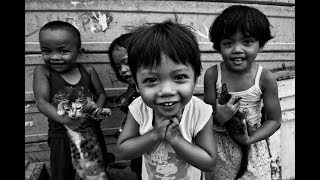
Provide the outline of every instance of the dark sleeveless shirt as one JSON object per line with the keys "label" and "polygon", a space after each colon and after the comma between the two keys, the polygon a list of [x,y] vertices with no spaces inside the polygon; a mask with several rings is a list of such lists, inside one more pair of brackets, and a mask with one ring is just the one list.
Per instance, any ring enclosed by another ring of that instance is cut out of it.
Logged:
{"label": "dark sleeveless shirt", "polygon": [[[90,76],[83,66],[83,65],[78,63],[76,64],[80,72],[81,76],[81,77],[78,83],[74,85],[70,84],[63,79],[61,75],[57,72],[49,68],[49,75],[50,95],[50,103],[52,103],[53,98],[55,94],[66,86],[76,87],[78,86],[82,86],[90,91],[93,97],[93,100],[96,101],[97,96],[96,96],[93,85],[92,85]],[[64,126],[64,125],[49,118],[48,119],[48,127],[49,125],[48,135],[52,137],[67,137],[66,130]]]}

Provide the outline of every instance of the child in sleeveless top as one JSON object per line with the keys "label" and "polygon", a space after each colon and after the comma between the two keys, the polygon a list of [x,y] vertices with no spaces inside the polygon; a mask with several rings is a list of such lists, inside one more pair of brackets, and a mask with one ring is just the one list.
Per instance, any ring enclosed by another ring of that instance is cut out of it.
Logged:
{"label": "child in sleeveless top", "polygon": [[[57,109],[52,103],[52,97],[66,86],[70,86],[74,87],[79,86],[89,89],[97,106],[104,107],[106,103],[106,94],[97,73],[94,68],[88,65],[83,65],[76,62],[78,58],[83,52],[83,48],[81,48],[81,43],[80,32],[72,25],[66,22],[60,21],[52,21],[43,26],[40,30],[39,37],[40,48],[44,64],[38,65],[34,71],[33,88],[35,100],[39,111],[45,115],[48,119],[49,128],[48,131],[48,142],[50,149],[50,170],[51,168],[50,178],[56,180],[67,180],[74,179],[75,175],[75,171],[72,164],[71,155],[68,138],[64,125],[66,125],[73,130],[78,128],[86,120],[83,118],[74,120],[66,116],[61,116],[57,114]],[[107,166],[107,160],[106,155],[107,151],[103,135],[100,126],[99,121],[96,126],[98,136],[103,152],[106,164]]]}
{"label": "child in sleeveless top", "polygon": [[[141,95],[137,91],[136,86],[132,76],[132,74],[129,68],[128,62],[127,47],[127,42],[130,37],[133,33],[125,33],[113,40],[109,47],[108,56],[109,54],[110,63],[113,70],[115,71],[117,79],[122,82],[128,84],[127,91],[119,96],[120,97],[115,98],[116,106],[125,113],[125,116],[121,123],[121,127],[115,135],[116,139],[121,132],[126,120],[127,114],[129,110],[128,107],[134,99]],[[137,157],[139,158],[132,159],[130,165],[132,171],[136,173],[138,180],[141,180],[141,175],[142,157]]]}
{"label": "child in sleeveless top", "polygon": [[118,139],[117,145],[120,159],[131,159],[142,156],[142,180],[157,179],[185,179],[200,180],[201,176],[201,170],[206,171],[212,171],[216,163],[217,150],[212,132],[212,107],[193,95],[195,85],[201,72],[201,66],[200,53],[195,36],[189,28],[181,24],[169,20],[161,23],[147,24],[135,30],[130,38],[128,48],[128,59],[131,72],[141,96],[135,99],[129,106],[129,110],[127,119],[123,129]]}
{"label": "child in sleeveless top", "polygon": [[[212,106],[214,111],[213,115],[214,123],[214,136],[217,141],[218,151],[218,159],[217,166],[214,172],[210,173],[206,173],[206,179],[225,180],[243,179],[250,180],[256,179],[259,180],[271,179],[270,159],[266,139],[276,132],[280,127],[282,118],[280,105],[278,95],[277,81],[274,75],[268,70],[254,62],[259,52],[261,52],[266,42],[272,38],[270,31],[270,25],[268,20],[265,15],[255,8],[240,5],[236,5],[227,8],[215,19],[210,29],[210,39],[213,43],[213,47],[222,55],[223,62],[211,67],[206,71],[204,79],[204,101]],[[244,134],[240,135],[233,135],[228,133],[224,127],[224,123],[231,119],[238,109],[241,112],[246,111],[247,115],[244,122]],[[244,172],[241,177],[237,177],[242,158],[247,158],[242,156],[239,145],[248,146],[248,164]],[[219,104],[217,98],[221,92],[221,87],[224,82],[226,84],[229,92],[232,96],[228,103],[224,105]],[[261,109],[263,105],[266,113],[266,120],[261,124]],[[236,97],[243,97],[240,101],[235,103]]]}

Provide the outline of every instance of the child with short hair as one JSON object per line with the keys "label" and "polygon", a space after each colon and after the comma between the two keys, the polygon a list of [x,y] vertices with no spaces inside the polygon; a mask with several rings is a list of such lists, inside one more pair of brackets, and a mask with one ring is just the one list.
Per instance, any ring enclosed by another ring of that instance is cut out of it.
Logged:
{"label": "child with short hair", "polygon": [[[66,87],[82,87],[89,90],[93,97],[93,99],[98,107],[104,107],[106,103],[106,94],[97,73],[93,67],[77,63],[77,60],[84,50],[81,46],[80,32],[72,25],[66,22],[60,21],[53,21],[46,24],[40,29],[39,38],[40,48],[44,64],[39,65],[34,69],[33,89],[36,103],[39,111],[48,117],[48,142],[50,149],[50,158],[51,178],[57,180],[67,180],[74,179],[75,175],[75,171],[72,163],[69,142],[65,125],[74,130],[81,126],[81,124],[87,120],[84,118],[74,120],[67,116],[60,116],[57,112],[57,108],[52,103],[54,95],[62,90]],[[104,139],[100,126],[100,122],[93,122],[94,127],[99,139],[98,139],[101,144],[102,150],[106,165],[108,164],[106,156],[107,151]]]}
{"label": "child with short hair", "polygon": [[196,180],[201,178],[201,170],[206,171],[212,171],[216,163],[217,150],[212,132],[212,107],[193,95],[195,85],[201,72],[201,68],[200,52],[196,38],[189,28],[181,24],[168,20],[161,23],[147,24],[135,30],[130,38],[130,42],[128,46],[128,59],[131,72],[141,96],[135,99],[129,106],[129,111],[127,119],[123,129],[118,139],[117,146],[119,150],[119,156],[123,159],[131,159],[142,156],[142,179],[189,179]]}
{"label": "child with short hair", "polygon": [[[117,79],[122,82],[128,84],[127,91],[122,94],[115,99],[116,107],[123,111],[126,114],[121,123],[121,127],[117,133],[116,131],[115,137],[118,138],[121,132],[126,120],[127,114],[129,110],[128,107],[134,99],[140,96],[139,92],[137,92],[136,86],[131,72],[129,68],[128,59],[127,49],[128,39],[131,37],[132,33],[125,33],[113,40],[109,47],[108,54],[111,66],[114,71],[115,71]],[[141,180],[141,176],[142,156],[131,160],[130,166],[132,171],[136,173],[138,180]]]}
{"label": "child with short hair", "polygon": [[[266,16],[258,10],[254,8],[241,5],[235,5],[225,9],[214,21],[210,29],[210,39],[213,43],[213,47],[222,55],[223,62],[211,67],[206,71],[204,79],[204,101],[212,106],[214,111],[213,115],[214,123],[214,136],[217,141],[218,151],[218,159],[216,169],[211,173],[206,173],[206,179],[224,180],[243,179],[271,179],[270,159],[266,139],[276,132],[280,128],[281,122],[281,110],[278,95],[277,81],[274,75],[268,70],[254,62],[259,52],[261,52],[266,42],[272,38],[270,31],[270,25]],[[225,129],[225,123],[233,117],[238,110],[241,112],[245,111],[248,113],[243,123],[243,127],[244,134],[234,135]],[[225,83],[232,96],[226,105],[219,104],[217,98],[221,92],[221,86]],[[248,164],[244,169],[243,173],[239,173],[241,162],[243,158],[248,158]],[[239,145],[248,147],[248,157],[242,155]],[[260,110],[264,106],[266,114],[266,119],[262,124],[261,119],[262,115]],[[235,102],[238,96],[242,98],[239,102]]]}

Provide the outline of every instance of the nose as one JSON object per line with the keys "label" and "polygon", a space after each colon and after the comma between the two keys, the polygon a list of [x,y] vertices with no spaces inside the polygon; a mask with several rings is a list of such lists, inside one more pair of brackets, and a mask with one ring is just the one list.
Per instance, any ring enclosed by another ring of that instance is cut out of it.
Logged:
{"label": "nose", "polygon": [[56,60],[60,59],[59,55],[57,53],[53,53],[50,58],[52,60]]}
{"label": "nose", "polygon": [[125,73],[129,70],[129,66],[127,65],[121,65],[120,71],[123,73]]}
{"label": "nose", "polygon": [[243,52],[242,47],[243,46],[239,43],[235,43],[234,46],[233,51],[231,52],[236,53],[242,53]]}
{"label": "nose", "polygon": [[158,94],[160,96],[170,96],[175,95],[177,91],[176,90],[174,87],[173,83],[169,82],[163,82],[161,86],[159,87],[161,88]]}

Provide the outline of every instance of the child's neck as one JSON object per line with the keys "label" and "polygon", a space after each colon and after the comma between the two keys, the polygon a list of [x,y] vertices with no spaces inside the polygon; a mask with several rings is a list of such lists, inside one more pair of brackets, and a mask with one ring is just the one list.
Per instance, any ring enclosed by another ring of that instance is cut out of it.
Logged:
{"label": "child's neck", "polygon": [[61,77],[67,82],[72,85],[73,85],[77,84],[80,80],[81,78],[81,74],[77,66],[76,65],[68,71],[63,73],[60,73]]}
{"label": "child's neck", "polygon": [[237,72],[229,70],[223,65],[221,67],[222,70],[221,75],[221,83],[226,83],[229,91],[231,92],[235,92],[242,91],[249,89],[250,87],[254,85],[255,81],[255,76],[257,72],[258,68],[258,65],[254,63],[253,63],[250,69],[241,72]]}

